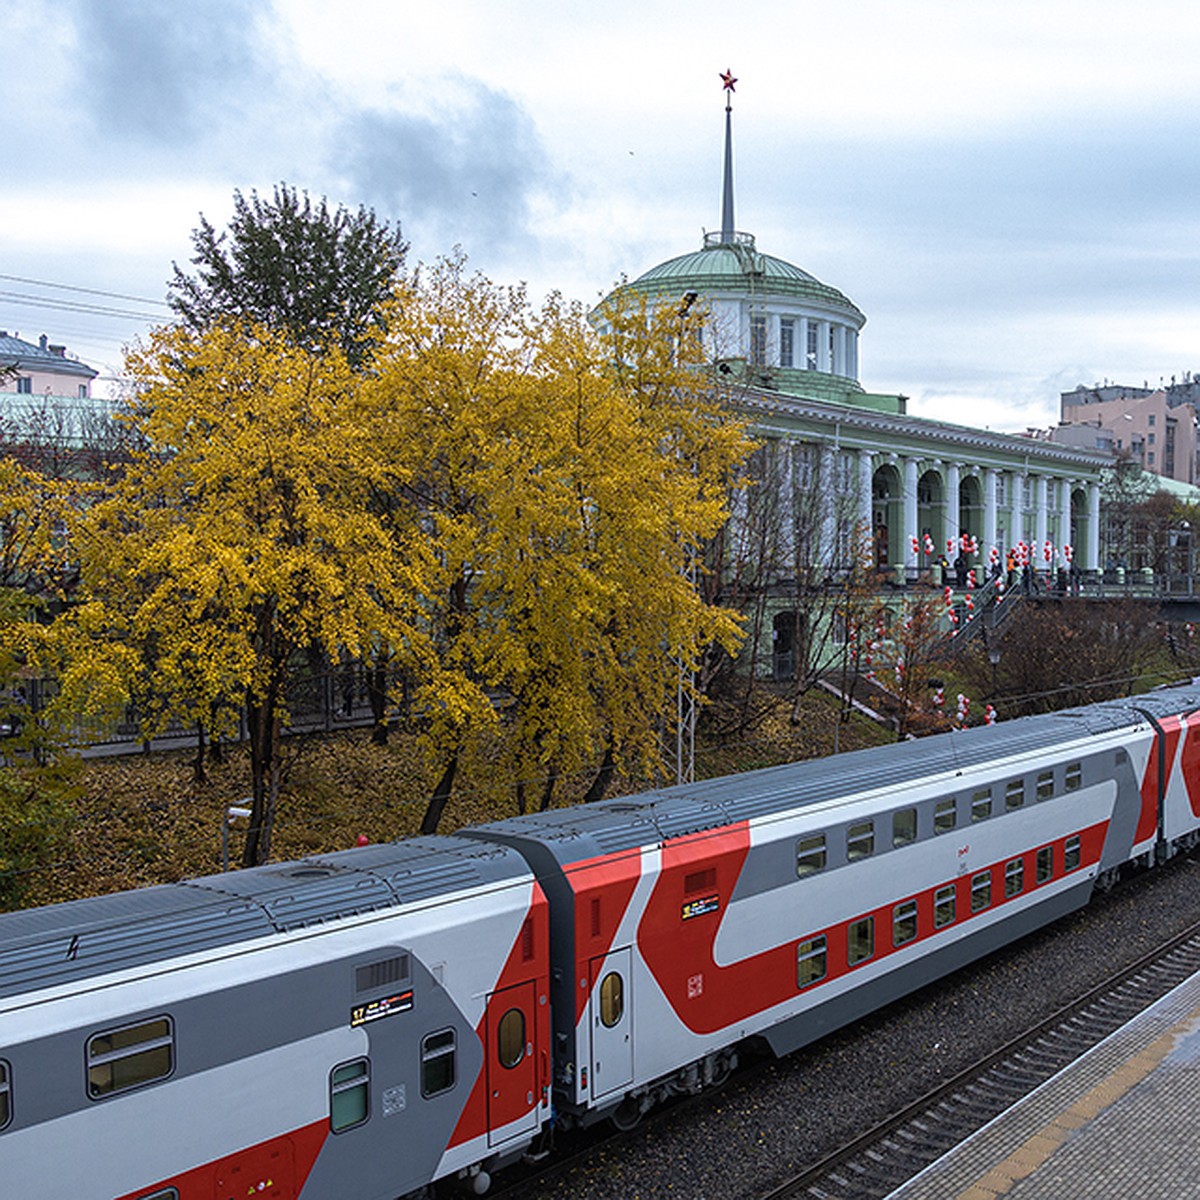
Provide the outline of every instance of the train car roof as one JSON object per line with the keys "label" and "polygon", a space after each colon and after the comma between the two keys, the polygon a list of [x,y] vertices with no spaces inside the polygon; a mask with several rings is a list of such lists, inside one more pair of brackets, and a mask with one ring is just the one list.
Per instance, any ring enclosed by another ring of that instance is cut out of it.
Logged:
{"label": "train car roof", "polygon": [[461,836],[496,839],[514,845],[538,846],[564,866],[606,854],[634,850],[650,844],[746,820],[751,820],[875,789],[907,785],[927,776],[960,772],[993,760],[1018,756],[1066,742],[1145,724],[1144,712],[1166,715],[1200,708],[1200,689],[1191,687],[1021,719],[744,773],[485,824],[460,832]]}
{"label": "train car roof", "polygon": [[529,867],[516,852],[503,846],[448,837],[420,837],[277,864],[0,915],[0,998],[165,959],[369,912],[453,895],[476,887],[529,877]]}

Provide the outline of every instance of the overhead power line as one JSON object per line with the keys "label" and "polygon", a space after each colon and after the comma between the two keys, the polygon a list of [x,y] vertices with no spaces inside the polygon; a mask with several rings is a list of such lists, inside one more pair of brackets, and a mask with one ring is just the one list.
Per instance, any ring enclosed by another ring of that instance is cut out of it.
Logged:
{"label": "overhead power line", "polygon": [[150,313],[48,297],[41,297],[18,292],[0,290],[0,301],[14,302],[29,306],[99,316],[106,316],[154,322],[161,320],[161,314]]}
{"label": "overhead power line", "polygon": [[113,299],[126,300],[163,308],[169,307],[166,301],[75,285],[70,285],[1,273],[0,280],[92,295]]}

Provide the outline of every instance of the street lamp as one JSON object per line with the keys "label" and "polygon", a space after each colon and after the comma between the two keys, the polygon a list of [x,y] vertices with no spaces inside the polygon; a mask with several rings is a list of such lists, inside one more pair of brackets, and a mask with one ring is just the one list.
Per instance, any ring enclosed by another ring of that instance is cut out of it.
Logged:
{"label": "street lamp", "polygon": [[993,698],[997,695],[997,670],[1001,655],[1001,651],[999,645],[989,645],[987,649],[988,659],[991,665],[991,691]]}

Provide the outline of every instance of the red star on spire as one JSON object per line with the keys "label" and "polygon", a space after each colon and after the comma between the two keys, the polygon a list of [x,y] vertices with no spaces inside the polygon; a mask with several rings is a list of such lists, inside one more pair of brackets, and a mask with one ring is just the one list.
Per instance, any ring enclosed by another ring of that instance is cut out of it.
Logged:
{"label": "red star on spire", "polygon": [[723,84],[724,91],[735,92],[735,85],[737,80],[732,74],[731,70],[720,74]]}

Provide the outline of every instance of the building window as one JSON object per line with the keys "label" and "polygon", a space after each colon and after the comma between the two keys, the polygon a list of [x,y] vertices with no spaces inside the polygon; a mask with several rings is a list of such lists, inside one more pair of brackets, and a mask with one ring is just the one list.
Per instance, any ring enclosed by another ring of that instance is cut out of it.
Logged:
{"label": "building window", "polygon": [[1148,425],[1151,429],[1155,426],[1156,422],[1156,414],[1148,414]]}
{"label": "building window", "polygon": [[1007,476],[1003,473],[997,472],[995,476],[995,485],[996,503],[998,507],[1005,507],[1007,503]]}
{"label": "building window", "polygon": [[797,988],[804,988],[824,978],[827,972],[827,946],[826,937],[822,935],[799,943],[797,949]]}
{"label": "building window", "polygon": [[893,846],[897,847],[911,843],[916,839],[917,829],[917,815],[914,807],[894,812],[893,819]]}
{"label": "building window", "polygon": [[1149,433],[1147,437],[1147,445],[1155,445],[1156,441],[1156,435],[1153,433]]}
{"label": "building window", "polygon": [[991,875],[988,870],[974,875],[971,882],[971,913],[982,911],[991,905]]}
{"label": "building window", "polygon": [[17,380],[17,393],[24,395],[32,395],[32,377],[19,377]]}
{"label": "building window", "polygon": [[797,844],[796,853],[796,872],[798,877],[804,877],[815,873],[823,869],[826,864],[826,849],[825,838],[824,834],[820,834],[800,839]]}
{"label": "building window", "polygon": [[791,368],[794,364],[795,321],[791,319],[780,319],[780,367]]}
{"label": "building window", "polygon": [[369,1062],[365,1057],[335,1066],[330,1076],[330,1127],[332,1132],[337,1133],[365,1123],[369,1114]]}
{"label": "building window", "polygon": [[454,1086],[456,1075],[456,1036],[453,1028],[428,1035],[423,1039],[421,1048],[422,1070],[422,1095],[428,1098],[448,1090]]}
{"label": "building window", "polygon": [[893,910],[893,946],[898,947],[914,939],[917,934],[917,901],[909,900],[895,906]]}
{"label": "building window", "polygon": [[818,360],[817,350],[818,342],[818,330],[815,322],[809,321],[807,325],[806,342],[806,369],[817,370]]}
{"label": "building window", "polygon": [[1148,465],[1153,466],[1155,463],[1155,451],[1149,451],[1147,457]]}
{"label": "building window", "polygon": [[750,316],[750,358],[753,365],[762,366],[766,364],[766,318],[762,316]]}
{"label": "building window", "polygon": [[99,1099],[165,1078],[173,1072],[174,1036],[170,1018],[162,1017],[96,1035],[87,1042],[88,1090],[90,1098]]}
{"label": "building window", "polygon": [[850,924],[848,928],[848,964],[853,966],[872,957],[874,952],[874,916],[863,918]]}
{"label": "building window", "polygon": [[1028,510],[1033,508],[1033,480],[1027,476],[1023,478],[1022,495],[1022,504],[1024,509]]}
{"label": "building window", "polygon": [[874,834],[872,821],[866,821],[850,826],[847,835],[847,857],[849,861],[855,861],[870,856],[874,851]]}
{"label": "building window", "polygon": [[80,399],[88,399],[88,390],[86,384],[79,384],[77,390],[77,397]]}

